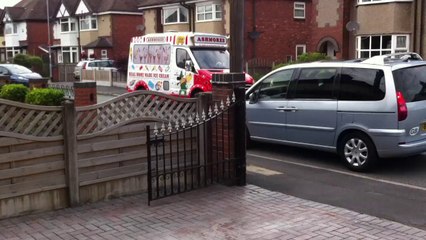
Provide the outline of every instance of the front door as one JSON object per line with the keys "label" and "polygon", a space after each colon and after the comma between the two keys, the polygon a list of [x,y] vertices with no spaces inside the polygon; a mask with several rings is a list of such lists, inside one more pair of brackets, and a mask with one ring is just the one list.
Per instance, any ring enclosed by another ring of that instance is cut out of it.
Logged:
{"label": "front door", "polygon": [[247,123],[250,136],[253,140],[258,140],[275,142],[279,142],[285,139],[286,105],[286,99],[288,87],[294,71],[294,69],[288,69],[273,73],[262,80],[249,94],[251,94],[251,98],[246,105]]}
{"label": "front door", "polygon": [[338,68],[305,68],[300,70],[299,74],[291,88],[289,94],[289,98],[287,108],[291,110],[287,112],[287,141],[294,143],[301,143],[316,146],[323,146],[332,147],[334,143],[335,132],[337,123],[337,100],[335,96],[335,79],[337,75]]}

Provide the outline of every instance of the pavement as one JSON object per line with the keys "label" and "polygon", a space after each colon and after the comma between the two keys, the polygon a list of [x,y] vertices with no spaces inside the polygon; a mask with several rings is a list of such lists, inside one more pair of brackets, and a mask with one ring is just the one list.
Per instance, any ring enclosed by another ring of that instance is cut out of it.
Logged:
{"label": "pavement", "polygon": [[241,187],[230,187],[219,185],[209,187],[155,201],[148,207],[146,194],[141,194],[60,210],[7,219],[0,221],[0,239],[47,239],[52,240],[75,239],[112,239],[116,240],[135,239],[186,239],[190,240],[203,239],[243,240],[248,239],[312,239],[316,240],[325,239],[329,240],[338,239],[399,239],[403,240],[416,239],[426,239],[426,231],[383,219],[324,204],[318,203],[263,189],[253,185],[249,185]]}
{"label": "pavement", "polygon": [[117,96],[121,95],[122,94],[127,93],[127,92],[126,88],[122,87],[113,87],[103,86],[97,85],[97,94],[100,95]]}

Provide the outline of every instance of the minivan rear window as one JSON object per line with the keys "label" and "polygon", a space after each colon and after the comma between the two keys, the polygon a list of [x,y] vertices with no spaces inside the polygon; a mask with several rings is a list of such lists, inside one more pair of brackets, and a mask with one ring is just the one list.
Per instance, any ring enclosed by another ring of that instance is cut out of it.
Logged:
{"label": "minivan rear window", "polygon": [[393,71],[393,73],[396,89],[397,91],[401,92],[406,102],[413,102],[422,101],[426,100],[426,65],[421,65],[423,66],[419,66],[413,67],[400,69]]}

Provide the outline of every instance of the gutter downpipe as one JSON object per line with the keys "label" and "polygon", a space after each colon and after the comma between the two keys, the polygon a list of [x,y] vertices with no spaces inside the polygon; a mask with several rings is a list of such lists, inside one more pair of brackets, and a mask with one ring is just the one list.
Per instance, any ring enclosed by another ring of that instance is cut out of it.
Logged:
{"label": "gutter downpipe", "polygon": [[195,32],[195,20],[194,22],[195,18],[193,16],[193,12],[191,11],[192,9],[191,5],[187,4],[183,1],[181,1],[180,4],[182,6],[188,10],[188,15],[189,19],[188,20],[190,24],[189,29],[190,32]]}

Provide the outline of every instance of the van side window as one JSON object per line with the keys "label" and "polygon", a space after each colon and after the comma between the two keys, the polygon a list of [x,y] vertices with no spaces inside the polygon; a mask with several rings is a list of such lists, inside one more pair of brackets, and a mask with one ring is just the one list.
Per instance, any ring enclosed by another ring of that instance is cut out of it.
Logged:
{"label": "van side window", "polygon": [[333,99],[334,80],[337,72],[337,68],[306,68],[301,70],[295,86],[293,89],[292,98],[315,99]]}
{"label": "van side window", "polygon": [[338,98],[340,100],[372,101],[382,100],[385,95],[385,86],[384,71],[377,69],[350,68],[342,68]]}
{"label": "van side window", "polygon": [[294,69],[288,69],[290,70],[285,70],[277,72],[269,76],[261,82],[259,89],[258,100],[278,99],[282,99],[286,98],[288,87],[294,71]]}
{"label": "van side window", "polygon": [[178,48],[176,51],[176,63],[179,68],[185,68],[185,61],[187,60],[191,60],[191,59],[187,51],[188,50]]}

